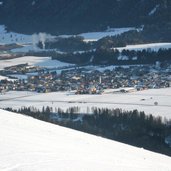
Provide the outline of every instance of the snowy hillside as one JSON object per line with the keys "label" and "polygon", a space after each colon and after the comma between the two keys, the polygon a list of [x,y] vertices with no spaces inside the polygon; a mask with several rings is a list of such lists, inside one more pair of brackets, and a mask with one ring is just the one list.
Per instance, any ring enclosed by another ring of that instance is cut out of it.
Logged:
{"label": "snowy hillside", "polygon": [[12,32],[7,32],[5,27],[4,25],[0,25],[0,44],[5,44],[20,43],[18,44],[27,43],[32,43],[32,36],[28,35],[20,34]]}
{"label": "snowy hillside", "polygon": [[113,141],[94,136],[68,129],[33,119],[32,118],[0,110],[0,170],[3,171],[31,171],[29,170],[35,171],[39,170],[44,171],[48,170],[53,171],[59,170],[63,171],[67,170],[72,171],[80,170],[89,171],[93,170],[104,171],[110,170],[125,171],[150,171],[167,171],[171,170],[170,164],[171,162],[171,158],[166,156],[155,153],[123,144]]}
{"label": "snowy hillside", "polygon": [[166,49],[164,50],[169,49],[171,48],[171,43],[152,43],[150,44],[144,44],[130,45],[125,46],[127,47],[113,48],[114,49],[118,49],[119,51],[126,50],[133,50],[137,51],[148,50],[155,51],[159,51],[159,49]]}
{"label": "snowy hillside", "polygon": [[[32,33],[39,32],[48,32],[52,34],[60,33],[61,34],[70,34],[79,33],[98,30],[107,28],[108,26],[113,27],[124,27],[133,26],[148,25],[149,23],[153,26],[157,27],[157,31],[163,28],[162,27],[166,30],[169,25],[170,21],[171,11],[171,0],[108,0],[106,1],[102,0],[98,0],[94,1],[90,0],[83,1],[79,0],[72,1],[66,0],[48,0],[44,1],[40,0],[23,0],[25,1],[17,0],[0,0],[0,21],[8,26],[9,28],[18,32]],[[159,22],[162,25],[158,25]]]}
{"label": "snowy hillside", "polygon": [[102,38],[109,36],[114,36],[119,35],[125,32],[127,32],[131,30],[135,30],[135,28],[131,27],[127,27],[129,28],[112,28],[107,30],[103,32],[92,32],[79,34],[78,36],[82,36],[84,39],[84,40],[88,42],[89,41],[97,41]]}

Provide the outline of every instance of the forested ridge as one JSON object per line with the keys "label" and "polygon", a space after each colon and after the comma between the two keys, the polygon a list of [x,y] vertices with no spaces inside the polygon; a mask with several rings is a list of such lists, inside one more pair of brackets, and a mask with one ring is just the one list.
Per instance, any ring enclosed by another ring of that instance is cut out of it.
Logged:
{"label": "forested ridge", "polygon": [[44,1],[40,0],[2,0],[2,4],[0,6],[0,22],[6,24],[8,28],[20,32],[34,33],[35,32],[47,32],[55,34],[65,33],[78,33],[88,31],[103,30],[107,28],[108,26],[113,27],[119,27],[138,26],[145,25],[148,29],[159,30],[163,29],[167,30],[171,28],[171,0],[105,0],[48,0]]}

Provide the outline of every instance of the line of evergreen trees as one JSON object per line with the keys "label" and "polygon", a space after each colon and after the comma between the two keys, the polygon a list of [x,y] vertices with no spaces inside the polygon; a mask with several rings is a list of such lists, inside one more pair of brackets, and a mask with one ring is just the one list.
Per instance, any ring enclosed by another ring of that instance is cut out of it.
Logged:
{"label": "line of evergreen trees", "polygon": [[[162,62],[171,60],[171,49],[165,50],[161,49],[157,52],[149,50],[136,51],[134,50],[124,50],[121,52],[120,52],[117,50],[110,49],[106,49],[100,48],[95,51],[82,53],[73,53],[65,54],[53,53],[53,55],[51,55],[53,60],[58,60],[71,63],[80,64],[86,64],[90,63],[95,65],[102,64],[107,64],[112,65],[110,64],[119,65],[124,65],[143,64],[155,64],[156,61],[158,61]],[[119,58],[123,56],[127,58],[125,59],[121,59]],[[136,56],[136,61],[135,59]],[[90,60],[93,59],[92,61]]]}
{"label": "line of evergreen trees", "polygon": [[24,114],[31,117],[63,126],[71,128],[96,135],[115,140],[128,144],[144,148],[153,151],[165,154],[171,156],[171,148],[165,142],[165,138],[171,134],[171,121],[165,120],[163,121],[161,117],[155,117],[151,115],[145,115],[145,113],[137,111],[138,110],[129,111],[118,109],[112,109],[102,108],[104,109],[96,108],[90,108],[92,109],[87,108],[87,112],[91,112],[91,114],[84,114],[80,113],[80,107],[73,107],[69,108],[65,111],[59,108],[54,110],[50,107],[44,107],[41,111],[33,107],[25,107],[17,110],[13,110],[12,108],[7,108],[7,110]]}
{"label": "line of evergreen trees", "polygon": [[[94,65],[99,65],[103,64],[108,65],[126,65],[145,64],[155,64],[157,60],[158,61],[162,62],[171,61],[171,49],[161,49],[158,51],[153,51],[149,49],[147,50],[138,51],[132,50],[124,50],[120,52],[116,49],[106,49],[101,48],[94,51],[87,52],[81,53],[66,53],[62,54],[55,51],[34,52],[30,52],[25,55],[31,56],[29,55],[40,56],[51,56],[52,60],[59,60],[59,61],[71,63],[81,65],[93,64]],[[122,57],[126,57],[126,59],[122,59]]]}
{"label": "line of evergreen trees", "polygon": [[[96,44],[95,43],[85,42],[83,37],[79,36],[70,36],[72,37],[64,38],[59,37],[52,41],[46,41],[45,44],[45,48],[48,49],[58,49],[60,51],[68,53],[71,53],[75,51],[84,51],[93,50],[91,49],[96,48]],[[38,45],[39,48],[43,49],[43,47],[42,42],[39,42]]]}

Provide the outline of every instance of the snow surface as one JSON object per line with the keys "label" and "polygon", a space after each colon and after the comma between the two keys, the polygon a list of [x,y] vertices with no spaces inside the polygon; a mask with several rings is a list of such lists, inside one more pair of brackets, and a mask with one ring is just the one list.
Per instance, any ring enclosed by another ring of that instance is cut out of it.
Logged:
{"label": "snow surface", "polygon": [[2,76],[0,74],[0,81],[3,80],[8,79],[8,77]]}
{"label": "snow surface", "polygon": [[160,5],[156,5],[149,13],[148,15],[150,16],[156,13],[156,12]]}
{"label": "snow surface", "polygon": [[129,68],[131,66],[142,66],[140,65],[116,65],[102,66],[89,65],[81,67],[78,68],[83,68],[87,70],[89,70],[84,72],[91,73],[93,71],[97,70],[101,72],[104,72],[106,70],[110,70],[111,71],[116,68],[119,67],[125,68]]}
{"label": "snow surface", "polygon": [[[13,32],[7,32],[5,27],[4,25],[0,25],[0,44],[10,44],[15,43],[22,44],[26,44],[28,45],[23,48],[21,48],[13,50],[13,52],[17,52],[21,50],[22,52],[26,52],[30,50],[32,50],[36,51],[41,49],[35,48],[33,44],[37,43],[39,40],[43,42],[47,39],[45,38],[51,38],[56,37],[43,33],[39,33],[38,35],[34,34],[35,35],[29,35],[21,34]],[[83,37],[85,41],[96,41],[104,37],[109,36],[113,36],[118,35],[131,30],[135,30],[135,28],[131,27],[127,27],[129,28],[111,28],[105,31],[101,32],[96,32],[82,33],[77,35],[78,36],[82,36]],[[73,36],[77,36],[76,35],[59,35],[58,37],[62,37],[64,38]],[[32,4],[33,6],[35,3],[35,1],[33,1]]]}
{"label": "snow surface", "polygon": [[[66,110],[67,108],[77,106],[81,108],[80,112],[84,113],[91,112],[89,109],[87,112],[87,108],[95,107],[104,108],[109,108],[111,109],[116,108],[120,108],[124,110],[136,110],[143,111],[147,114],[152,114],[155,116],[161,116],[164,120],[164,118],[171,119],[171,88],[167,88],[163,89],[153,89],[135,92],[129,93],[116,93],[116,90],[114,89],[101,95],[77,95],[73,92],[57,92],[41,94],[29,94],[28,96],[26,91],[25,95],[20,92],[7,92],[6,94],[0,95],[0,108],[4,108],[11,107],[15,109],[21,108],[25,106],[30,107],[28,106],[33,106],[41,110],[43,106],[48,106],[52,107],[55,112],[55,108],[60,108]],[[158,102],[158,106],[154,105],[155,102]]]}
{"label": "snow surface", "polygon": [[27,75],[23,74],[12,74],[7,76],[15,77],[13,78],[24,80],[28,79],[28,75],[26,74]]}
{"label": "snow surface", "polygon": [[44,171],[73,171],[79,170],[92,171],[96,170],[101,171],[113,170],[122,171],[159,171],[170,171],[171,169],[170,162],[171,164],[171,158],[167,156],[155,153],[149,151],[113,141],[65,128],[44,122],[22,115],[0,110],[0,171],[37,171],[39,170]]}
{"label": "snow surface", "polygon": [[109,29],[103,32],[91,32],[79,34],[78,36],[80,36],[84,37],[85,41],[96,41],[104,37],[111,36],[115,36],[121,34],[125,32],[127,32],[131,30],[135,30],[135,28],[129,27],[131,28],[127,27],[129,28],[117,28]]}
{"label": "snow surface", "polygon": [[102,38],[109,36],[114,36],[119,35],[125,32],[127,32],[131,30],[136,30],[138,31],[142,29],[137,29],[134,27],[128,27],[126,28],[110,28],[105,31],[97,32],[91,32],[83,33],[76,35],[59,35],[58,37],[64,38],[68,38],[74,36],[81,36],[83,37],[85,42],[97,41]]}
{"label": "snow surface", "polygon": [[22,53],[26,52],[24,53],[32,51],[40,52],[38,51],[43,51],[43,50],[37,47],[35,47],[32,45],[23,45],[23,47],[19,48],[12,49],[11,52],[17,53],[18,52],[24,52]]}
{"label": "snow surface", "polygon": [[7,32],[5,27],[4,25],[0,25],[0,44],[8,44],[17,43],[21,44],[26,43],[32,43],[32,37],[31,35],[27,35],[11,32]]}
{"label": "snow surface", "polygon": [[118,49],[119,51],[128,50],[133,50],[140,51],[145,50],[158,51],[160,49],[170,49],[171,47],[171,43],[152,43],[150,44],[144,44],[130,45],[125,46],[127,47],[123,47],[113,48],[114,49]]}
{"label": "snow surface", "polygon": [[2,68],[7,67],[20,64],[28,63],[30,65],[45,67],[50,68],[55,68],[59,67],[70,66],[71,64],[58,61],[59,60],[51,60],[51,58],[49,57],[42,57],[28,56],[24,56],[26,57],[14,58],[16,59],[1,60],[0,63],[0,69],[4,69]]}
{"label": "snow surface", "polygon": [[16,79],[11,79],[5,76],[1,76],[0,74],[0,81],[3,80],[14,81]]}

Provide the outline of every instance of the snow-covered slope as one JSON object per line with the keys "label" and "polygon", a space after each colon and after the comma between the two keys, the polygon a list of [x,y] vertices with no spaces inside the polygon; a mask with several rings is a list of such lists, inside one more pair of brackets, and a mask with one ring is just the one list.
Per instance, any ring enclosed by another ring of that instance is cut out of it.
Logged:
{"label": "snow-covered slope", "polygon": [[171,158],[166,156],[155,153],[123,144],[113,141],[90,135],[72,130],[36,120],[32,118],[9,112],[0,110],[0,170],[3,171],[39,171],[37,170],[46,171],[57,171],[69,170],[78,171],[76,170],[92,171],[96,170],[101,171],[113,170],[120,171],[135,171],[133,170],[144,171],[167,171],[171,170]]}
{"label": "snow-covered slope", "polygon": [[28,35],[21,34],[12,32],[7,32],[5,27],[4,25],[0,25],[0,44],[9,44],[16,43],[20,44],[25,43],[32,43],[32,36]]}
{"label": "snow-covered slope", "polygon": [[81,35],[84,39],[84,40],[88,42],[89,41],[97,41],[102,38],[109,36],[114,36],[119,35],[125,32],[127,32],[131,30],[136,30],[136,29],[132,27],[127,27],[129,28],[111,28],[103,32],[92,32],[79,34],[80,37]]}
{"label": "snow-covered slope", "polygon": [[152,43],[150,44],[143,44],[131,45],[127,45],[126,47],[112,48],[114,49],[118,49],[119,51],[126,50],[133,50],[137,51],[148,50],[155,51],[159,51],[159,49],[166,49],[164,50],[169,49],[171,48],[171,43]]}
{"label": "snow-covered slope", "polygon": [[74,36],[79,36],[83,37],[85,42],[98,41],[98,40],[108,36],[116,36],[129,31],[134,30],[140,31],[141,29],[142,28],[137,29],[134,27],[128,27],[124,28],[110,28],[104,31],[98,32],[90,32],[82,33],[75,35],[60,35],[57,37],[64,38],[68,38]]}

